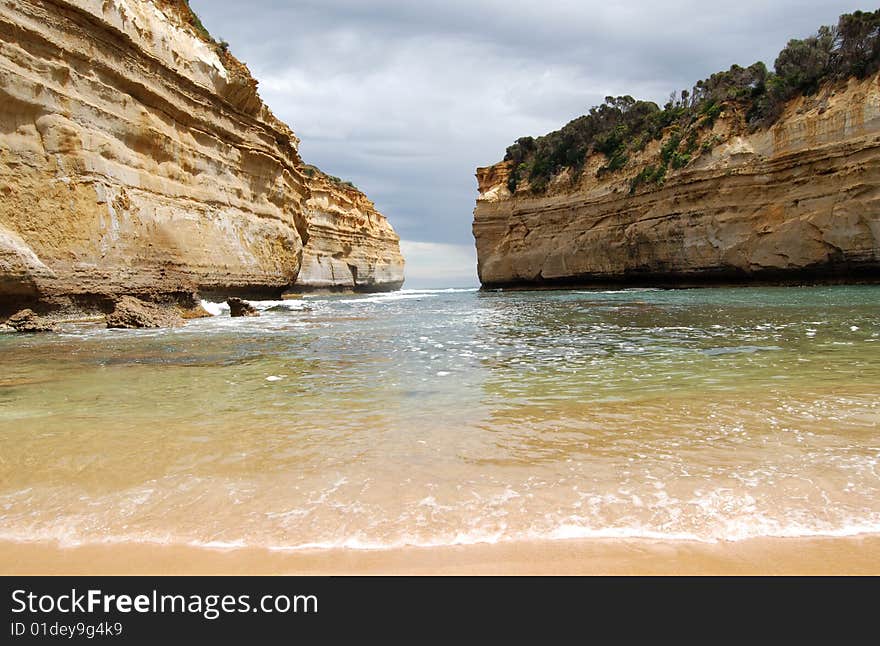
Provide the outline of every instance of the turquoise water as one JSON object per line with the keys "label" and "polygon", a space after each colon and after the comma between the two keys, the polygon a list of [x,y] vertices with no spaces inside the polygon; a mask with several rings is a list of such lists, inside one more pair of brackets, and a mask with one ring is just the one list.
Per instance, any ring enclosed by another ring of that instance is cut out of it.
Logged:
{"label": "turquoise water", "polygon": [[60,336],[0,336],[0,538],[73,544],[128,541],[220,546],[254,545],[280,549],[345,546],[365,548],[581,537],[650,537],[712,541],[764,536],[845,535],[880,532],[880,287],[849,287],[523,292],[424,290],[365,296],[312,296],[298,302],[260,303],[261,319],[231,319],[220,305],[208,304],[219,316],[164,331],[117,331],[94,325],[67,325]]}

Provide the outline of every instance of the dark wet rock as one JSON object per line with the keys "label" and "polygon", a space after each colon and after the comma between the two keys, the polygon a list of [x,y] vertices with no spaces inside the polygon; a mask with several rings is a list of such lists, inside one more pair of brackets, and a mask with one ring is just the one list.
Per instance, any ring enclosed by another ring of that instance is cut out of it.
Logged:
{"label": "dark wet rock", "polygon": [[116,301],[114,311],[107,316],[107,327],[128,329],[143,328],[157,328],[174,327],[182,325],[184,321],[176,307],[164,307],[151,303],[145,302],[130,296],[123,296]]}
{"label": "dark wet rock", "polygon": [[259,317],[260,313],[251,305],[245,301],[239,298],[230,298],[226,300],[230,308],[230,315],[233,317]]}
{"label": "dark wet rock", "polygon": [[313,308],[309,306],[292,306],[284,304],[279,304],[268,308],[264,311],[271,312],[312,312]]}
{"label": "dark wet rock", "polygon": [[58,332],[59,328],[54,322],[39,316],[30,309],[25,309],[14,314],[6,321],[6,325],[18,332],[26,333]]}

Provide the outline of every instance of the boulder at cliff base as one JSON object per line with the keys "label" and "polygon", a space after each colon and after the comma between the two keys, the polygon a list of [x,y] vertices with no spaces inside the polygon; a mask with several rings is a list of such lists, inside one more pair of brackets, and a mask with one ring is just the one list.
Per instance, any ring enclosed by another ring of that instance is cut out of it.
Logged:
{"label": "boulder at cliff base", "polygon": [[107,328],[133,329],[140,328],[158,328],[181,326],[184,322],[179,313],[173,307],[162,307],[152,303],[148,303],[130,296],[122,296],[115,304],[114,311],[107,316]]}
{"label": "boulder at cliff base", "polygon": [[257,309],[245,301],[239,298],[228,298],[227,303],[230,308],[230,313],[231,317],[259,317],[260,314]]}
{"label": "boulder at cliff base", "polygon": [[55,332],[59,331],[58,326],[52,322],[37,315],[30,309],[24,309],[11,316],[5,324],[16,331],[23,333],[32,333]]}

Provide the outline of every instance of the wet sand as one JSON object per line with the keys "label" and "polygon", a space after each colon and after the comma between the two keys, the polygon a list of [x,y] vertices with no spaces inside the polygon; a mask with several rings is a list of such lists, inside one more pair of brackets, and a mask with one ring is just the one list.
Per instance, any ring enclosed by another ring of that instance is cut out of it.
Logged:
{"label": "wet sand", "polygon": [[190,547],[129,544],[62,548],[54,544],[0,542],[0,575],[130,575],[134,574],[173,575],[611,575],[880,575],[880,536],[868,536],[851,538],[765,538],[713,544],[682,541],[668,542],[649,540],[576,540],[510,543],[430,548],[406,548],[383,550],[357,550],[345,549],[281,552],[252,548],[218,550]]}

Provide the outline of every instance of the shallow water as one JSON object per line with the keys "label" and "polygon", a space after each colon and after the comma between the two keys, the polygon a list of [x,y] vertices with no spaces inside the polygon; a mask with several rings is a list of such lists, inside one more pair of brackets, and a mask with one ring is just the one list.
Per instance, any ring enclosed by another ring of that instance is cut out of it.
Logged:
{"label": "shallow water", "polygon": [[880,287],[849,287],[479,293],[473,290],[427,290],[363,296],[316,296],[286,303],[262,303],[260,319],[231,319],[219,305],[207,305],[222,315],[165,331],[119,331],[71,324],[58,336],[0,335],[0,539],[79,543],[136,541],[217,546],[253,545],[281,549],[344,546],[368,548],[568,537],[653,537],[715,541],[764,536],[880,533]]}

